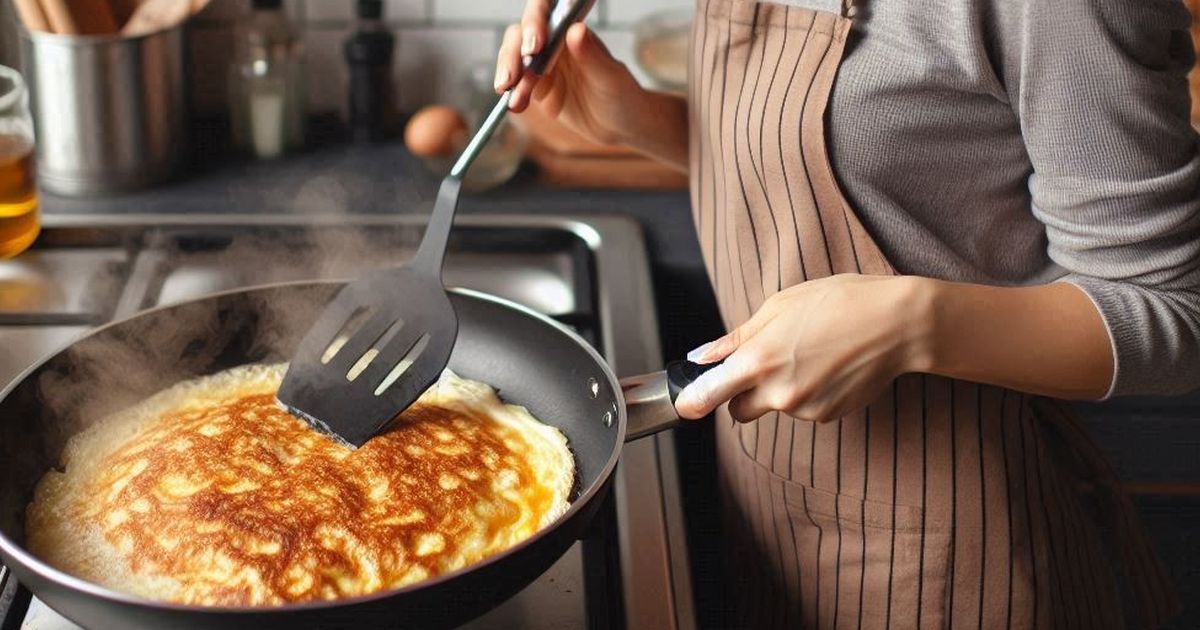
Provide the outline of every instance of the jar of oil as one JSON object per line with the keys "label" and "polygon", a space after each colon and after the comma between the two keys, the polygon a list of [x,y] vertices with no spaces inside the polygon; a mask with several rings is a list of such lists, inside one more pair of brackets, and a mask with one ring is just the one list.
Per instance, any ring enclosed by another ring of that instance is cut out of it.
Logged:
{"label": "jar of oil", "polygon": [[34,159],[34,138],[32,121],[28,109],[28,98],[21,76],[14,70],[0,65],[0,258],[13,257],[28,248],[37,237],[40,228]]}

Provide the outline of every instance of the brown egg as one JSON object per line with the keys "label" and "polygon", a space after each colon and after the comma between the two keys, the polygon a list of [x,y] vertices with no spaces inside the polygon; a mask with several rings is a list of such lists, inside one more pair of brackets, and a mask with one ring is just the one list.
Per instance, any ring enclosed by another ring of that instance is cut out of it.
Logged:
{"label": "brown egg", "polygon": [[417,111],[410,120],[405,131],[405,144],[414,155],[425,157],[442,157],[451,155],[461,147],[469,128],[463,116],[453,108],[445,105],[431,105]]}

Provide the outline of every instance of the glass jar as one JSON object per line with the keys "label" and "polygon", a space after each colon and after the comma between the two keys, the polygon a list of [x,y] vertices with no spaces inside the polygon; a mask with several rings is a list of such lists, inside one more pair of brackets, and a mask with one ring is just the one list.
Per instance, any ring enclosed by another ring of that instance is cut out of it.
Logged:
{"label": "glass jar", "polygon": [[25,250],[34,242],[40,230],[34,154],[34,129],[28,106],[28,94],[20,73],[10,68],[0,65],[0,258],[13,257]]}
{"label": "glass jar", "polygon": [[254,0],[251,17],[239,26],[236,36],[234,60],[231,65],[229,87],[234,145],[250,151],[259,158],[276,158],[286,151],[301,148],[304,142],[304,55],[301,40],[284,13],[280,0]]}

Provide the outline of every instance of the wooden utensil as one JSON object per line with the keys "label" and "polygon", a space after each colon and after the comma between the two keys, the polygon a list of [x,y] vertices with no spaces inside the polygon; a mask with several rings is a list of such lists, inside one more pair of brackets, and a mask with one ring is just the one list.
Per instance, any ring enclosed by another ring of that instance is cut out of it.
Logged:
{"label": "wooden utensil", "polygon": [[119,28],[126,24],[133,14],[142,3],[142,0],[108,0],[111,7],[117,24]]}
{"label": "wooden utensil", "polygon": [[22,22],[26,28],[32,31],[52,32],[46,16],[43,12],[38,0],[15,0],[16,9]]}
{"label": "wooden utensil", "polygon": [[61,34],[76,35],[91,35],[114,34],[119,30],[112,9],[106,0],[40,0],[41,7],[53,32]]}
{"label": "wooden utensil", "polygon": [[192,3],[185,0],[143,0],[120,30],[122,36],[131,37],[156,32],[176,25],[184,21],[191,14]]}

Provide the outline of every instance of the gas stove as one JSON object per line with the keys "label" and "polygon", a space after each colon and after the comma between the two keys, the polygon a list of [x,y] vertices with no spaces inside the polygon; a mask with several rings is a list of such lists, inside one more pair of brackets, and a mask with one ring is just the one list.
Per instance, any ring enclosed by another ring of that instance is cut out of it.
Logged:
{"label": "gas stove", "polygon": [[[10,381],[29,365],[97,325],[152,307],[226,289],[289,280],[351,278],[368,268],[400,263],[414,253],[423,225],[414,217],[246,215],[200,215],[48,216],[36,247],[18,258],[0,262],[0,384]],[[445,283],[490,293],[527,305],[575,329],[604,355],[619,376],[638,374],[661,368],[661,355],[644,242],[637,222],[617,216],[459,216],[446,260]],[[494,610],[468,624],[466,628],[694,628],[695,622],[674,442],[666,435],[627,444],[615,475],[612,492],[593,530],[529,587]],[[0,630],[78,628],[29,594],[0,565]]]}

